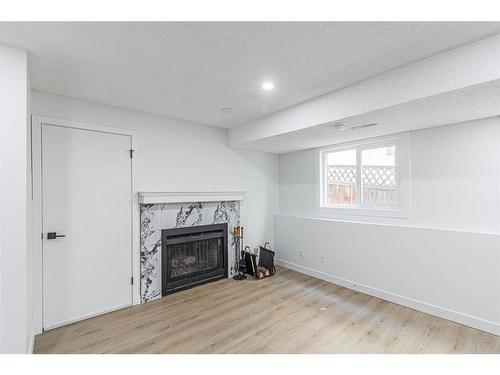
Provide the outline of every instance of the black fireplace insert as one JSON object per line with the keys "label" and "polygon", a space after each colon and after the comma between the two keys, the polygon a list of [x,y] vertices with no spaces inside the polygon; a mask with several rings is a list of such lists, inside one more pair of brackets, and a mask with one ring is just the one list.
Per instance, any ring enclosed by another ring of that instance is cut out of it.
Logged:
{"label": "black fireplace insert", "polygon": [[170,229],[162,230],[162,295],[164,296],[171,293],[227,277],[228,237],[228,230],[227,223]]}

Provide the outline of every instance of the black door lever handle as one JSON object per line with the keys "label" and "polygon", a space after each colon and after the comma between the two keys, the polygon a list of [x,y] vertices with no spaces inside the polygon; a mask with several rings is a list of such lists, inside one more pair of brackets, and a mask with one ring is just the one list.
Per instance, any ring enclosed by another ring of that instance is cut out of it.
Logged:
{"label": "black door lever handle", "polygon": [[55,232],[48,232],[47,235],[47,239],[50,240],[62,237],[67,237],[64,235],[57,235],[57,233]]}

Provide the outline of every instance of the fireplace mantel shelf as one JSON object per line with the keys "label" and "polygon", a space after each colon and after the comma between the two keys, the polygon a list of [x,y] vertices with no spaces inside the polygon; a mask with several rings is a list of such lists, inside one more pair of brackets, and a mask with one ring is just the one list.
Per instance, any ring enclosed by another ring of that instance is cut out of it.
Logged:
{"label": "fireplace mantel shelf", "polygon": [[139,192],[139,202],[142,204],[169,203],[199,202],[228,201],[242,201],[245,197],[245,191],[219,191],[215,192],[210,192]]}

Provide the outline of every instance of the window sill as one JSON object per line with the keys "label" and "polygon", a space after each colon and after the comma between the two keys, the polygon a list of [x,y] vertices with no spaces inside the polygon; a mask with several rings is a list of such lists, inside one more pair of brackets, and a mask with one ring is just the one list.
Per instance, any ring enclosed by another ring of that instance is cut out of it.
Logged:
{"label": "window sill", "polygon": [[315,211],[321,214],[342,215],[364,216],[377,217],[383,217],[396,218],[409,219],[409,209],[400,207],[394,208],[375,208],[349,207],[319,206]]}

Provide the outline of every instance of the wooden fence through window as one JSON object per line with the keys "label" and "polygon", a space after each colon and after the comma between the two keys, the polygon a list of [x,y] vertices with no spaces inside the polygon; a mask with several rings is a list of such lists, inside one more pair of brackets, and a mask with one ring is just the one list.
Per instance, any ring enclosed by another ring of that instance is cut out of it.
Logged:
{"label": "wooden fence through window", "polygon": [[[361,183],[363,195],[361,201],[372,203],[396,203],[397,197],[396,172],[395,167],[389,166],[373,166],[362,166],[361,170],[362,178]],[[329,165],[327,171],[328,199],[328,203],[335,204],[352,204],[356,202],[357,193],[357,175],[356,166],[342,165]]]}

